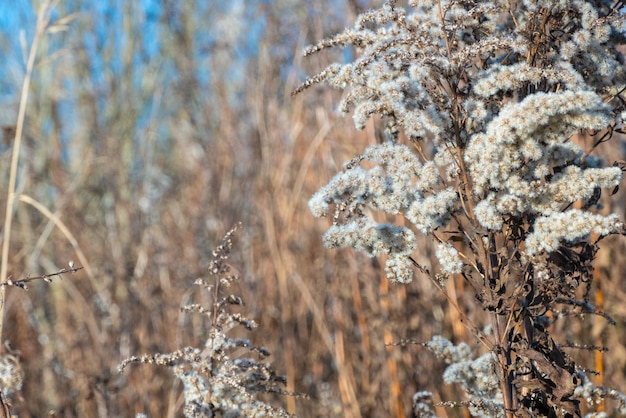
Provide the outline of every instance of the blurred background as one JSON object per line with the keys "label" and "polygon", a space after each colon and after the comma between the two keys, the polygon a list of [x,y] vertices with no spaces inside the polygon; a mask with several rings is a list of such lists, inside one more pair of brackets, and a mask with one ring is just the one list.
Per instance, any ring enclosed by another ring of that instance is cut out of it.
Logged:
{"label": "blurred background", "polygon": [[[326,250],[320,240],[331,220],[313,218],[307,207],[308,198],[341,169],[341,164],[377,140],[375,123],[359,133],[350,120],[336,111],[341,92],[318,86],[292,98],[290,93],[298,84],[333,61],[351,57],[352,50],[336,50],[301,59],[301,49],[350,25],[359,13],[383,1],[341,0],[233,0],[229,2],[188,0],[64,0],[55,7],[51,20],[58,25],[42,39],[31,85],[16,190],[32,197],[59,217],[76,239],[73,244],[48,218],[23,201],[16,205],[8,272],[15,278],[58,271],[82,252],[87,263],[84,270],[49,283],[32,282],[27,290],[8,288],[4,338],[20,359],[25,376],[22,390],[13,401],[13,412],[22,417],[62,416],[73,417],[126,417],[142,411],[153,417],[181,416],[182,389],[169,369],[138,364],[118,375],[117,365],[130,355],[172,351],[187,345],[202,346],[208,328],[200,318],[179,313],[183,303],[208,301],[192,282],[205,276],[213,247],[231,226],[241,221],[231,262],[243,277],[236,290],[247,303],[244,311],[260,324],[250,338],[273,353],[269,360],[288,380],[287,389],[308,394],[311,400],[276,397],[271,401],[305,417],[410,417],[413,392],[430,389],[438,400],[462,400],[459,389],[442,384],[443,363],[419,345],[385,347],[405,337],[425,342],[438,333],[456,342],[467,341],[479,355],[483,349],[428,280],[417,275],[410,285],[389,286],[379,261],[348,250]],[[601,359],[589,351],[571,350],[591,370],[598,370],[606,385],[626,390],[626,282],[623,278],[624,239],[604,239],[594,295],[604,296],[604,310],[618,322],[616,328],[593,316],[570,321],[562,332],[563,341],[611,346]],[[0,144],[0,208],[4,214],[13,140],[26,61],[35,29],[38,2],[0,0],[0,123],[3,135]],[[452,278],[447,290],[469,316],[478,309],[472,295]],[[427,265],[435,262],[429,241],[424,240],[417,259]],[[604,206],[621,214],[624,200],[621,192]],[[437,409],[440,416],[468,416],[462,408]],[[608,143],[601,152],[621,153],[620,143]]]}

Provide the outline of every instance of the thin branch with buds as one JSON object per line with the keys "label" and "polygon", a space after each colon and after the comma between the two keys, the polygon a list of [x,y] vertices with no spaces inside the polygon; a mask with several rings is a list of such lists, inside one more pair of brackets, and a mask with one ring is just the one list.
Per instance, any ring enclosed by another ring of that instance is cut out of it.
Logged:
{"label": "thin branch with buds", "polygon": [[49,283],[52,281],[52,278],[57,276],[60,277],[67,272],[72,274],[78,271],[83,269],[83,267],[73,267],[73,263],[70,262],[70,268],[64,268],[54,273],[49,273],[38,276],[28,276],[22,279],[14,280],[9,277],[6,281],[0,283],[0,287],[4,287],[13,286],[28,290],[27,283],[29,283],[38,280],[43,280]]}

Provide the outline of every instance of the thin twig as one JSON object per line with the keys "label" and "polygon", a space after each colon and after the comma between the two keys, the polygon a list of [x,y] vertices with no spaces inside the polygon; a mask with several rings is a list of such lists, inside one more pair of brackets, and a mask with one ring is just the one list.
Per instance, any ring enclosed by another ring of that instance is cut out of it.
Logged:
{"label": "thin twig", "polygon": [[33,281],[38,280],[43,280],[50,283],[52,277],[59,276],[65,273],[74,273],[84,268],[82,267],[73,267],[68,269],[64,268],[57,272],[53,273],[49,273],[38,276],[28,276],[25,278],[17,280],[13,280],[9,278],[0,284],[0,287],[15,286],[27,290],[26,284]]}

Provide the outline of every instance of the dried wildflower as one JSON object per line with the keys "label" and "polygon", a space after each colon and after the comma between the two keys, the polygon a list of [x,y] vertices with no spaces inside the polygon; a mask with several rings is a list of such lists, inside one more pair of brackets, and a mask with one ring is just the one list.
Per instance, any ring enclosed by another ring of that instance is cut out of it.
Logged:
{"label": "dried wildflower", "polygon": [[454,274],[462,272],[463,265],[458,252],[451,244],[447,243],[440,243],[437,247],[436,256],[440,263],[442,267],[442,272],[449,274]]}
{"label": "dried wildflower", "polygon": [[433,410],[433,393],[425,391],[416,392],[413,396],[413,413],[415,417],[420,418],[435,418],[436,416]]}
{"label": "dried wildflower", "polygon": [[[211,328],[203,348],[187,347],[168,354],[149,354],[138,357],[134,356],[123,361],[119,367],[120,373],[131,363],[144,363],[172,367],[175,376],[183,382],[183,393],[185,401],[183,412],[185,417],[210,417],[214,416],[233,417],[253,416],[258,417],[291,417],[286,411],[257,399],[259,393],[275,393],[293,396],[304,396],[285,391],[282,387],[286,382],[285,378],[276,374],[269,364],[251,357],[242,357],[241,353],[246,352],[263,359],[270,355],[265,348],[256,346],[248,339],[234,338],[229,335],[235,327],[244,326],[248,331],[256,328],[256,323],[238,313],[231,312],[230,306],[243,304],[242,298],[231,294],[222,295],[222,289],[232,282],[238,280],[238,276],[231,273],[231,268],[228,262],[233,245],[232,238],[239,225],[229,231],[212,253],[213,257],[209,269],[210,280],[196,280],[195,284],[212,294],[212,306],[190,305],[183,307],[183,311],[200,313],[208,317],[211,323]],[[237,357],[232,356],[237,350]]]}
{"label": "dried wildflower", "polygon": [[[558,312],[558,304],[599,313],[585,301],[576,300],[578,286],[590,286],[596,246],[588,240],[592,232],[602,236],[624,232],[618,217],[592,212],[605,189],[615,189],[622,181],[622,169],[593,158],[572,139],[575,134],[598,135],[597,144],[608,139],[623,122],[626,75],[617,46],[623,39],[624,18],[619,9],[606,3],[575,0],[540,2],[454,2],[410,1],[408,10],[391,1],[360,16],[353,27],[306,50],[307,55],[338,46],[352,45],[358,52],[353,62],[333,65],[307,80],[296,92],[322,81],[346,91],[339,109],[353,112],[354,124],[361,130],[374,114],[384,120],[388,142],[371,147],[313,196],[309,205],[314,216],[324,216],[334,210],[333,224],[323,238],[328,247],[351,246],[373,256],[388,254],[386,269],[389,280],[405,282],[412,278],[411,265],[437,283],[442,274],[460,273],[473,284],[476,298],[500,326],[486,343],[495,349],[482,360],[482,373],[500,381],[497,401],[485,401],[467,380],[478,375],[471,360],[452,361],[448,380],[462,382],[475,399],[469,408],[488,416],[504,406],[509,416],[519,409],[541,410],[548,414],[580,415],[579,404],[572,400],[573,389],[563,376],[574,376],[576,368],[542,325],[546,311]],[[415,234],[434,235],[441,273],[416,265],[410,255],[417,247]],[[402,226],[372,223],[370,213],[379,210],[404,217]],[[534,382],[533,390],[522,390],[521,378]],[[448,238],[463,248],[463,262]],[[402,143],[404,139],[416,145],[419,152]],[[367,170],[360,164],[367,160],[375,165]],[[487,363],[498,365],[497,373]]]}

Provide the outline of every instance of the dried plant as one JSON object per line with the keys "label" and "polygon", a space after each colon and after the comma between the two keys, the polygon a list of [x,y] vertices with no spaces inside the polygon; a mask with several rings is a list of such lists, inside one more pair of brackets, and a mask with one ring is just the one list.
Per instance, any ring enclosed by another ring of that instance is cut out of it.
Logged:
{"label": "dried plant", "polygon": [[[490,353],[472,361],[467,353],[452,362],[447,381],[462,381],[476,416],[579,416],[586,371],[568,355],[552,333],[554,324],[574,315],[595,314],[613,321],[592,305],[593,260],[598,250],[598,241],[609,234],[624,234],[624,225],[617,215],[599,212],[602,193],[616,191],[622,179],[623,163],[607,164],[591,152],[622,131],[626,74],[618,47],[625,39],[621,2],[569,1],[410,1],[408,10],[388,0],[382,8],[361,14],[352,28],[306,49],[305,56],[332,47],[354,46],[358,53],[353,62],[332,64],[293,92],[297,93],[320,81],[346,91],[340,109],[352,112],[356,127],[362,129],[374,115],[383,119],[386,139],[345,164],[345,169],[314,195],[308,204],[315,217],[332,216],[332,225],[323,237],[326,247],[353,247],[373,256],[386,256],[386,275],[392,282],[410,283],[416,271],[445,292],[442,284],[449,276],[460,275],[491,320],[492,334],[487,336],[456,304],[451,304]],[[474,374],[476,367],[493,377],[498,389],[490,386],[491,401],[481,404],[471,400],[486,395],[459,375],[460,368]],[[428,268],[415,262],[418,232],[433,239],[439,264]],[[376,211],[404,217],[401,225],[377,222]],[[626,413],[622,395],[617,395],[619,412]],[[579,141],[591,137],[593,145],[583,148]],[[592,392],[601,397],[613,392],[604,389]]]}
{"label": "dried plant", "polygon": [[[226,233],[221,243],[212,253],[213,257],[209,267],[209,280],[199,279],[194,283],[211,295],[212,303],[208,308],[197,304],[183,306],[182,311],[198,313],[206,317],[210,324],[209,334],[203,348],[187,347],[168,354],[149,354],[138,357],[134,356],[127,359],[119,366],[120,373],[131,363],[143,363],[167,366],[172,368],[175,376],[184,384],[183,392],[185,400],[184,413],[185,417],[288,417],[292,416],[282,409],[257,399],[257,394],[272,393],[293,396],[302,396],[282,389],[287,380],[276,373],[270,365],[261,361],[270,355],[266,348],[255,346],[249,339],[233,337],[229,334],[238,326],[250,331],[257,327],[255,322],[238,313],[232,311],[232,307],[244,305],[243,300],[238,296],[224,292],[231,284],[239,279],[238,275],[233,273],[228,261],[233,245],[232,238],[239,225]],[[240,356],[242,351],[249,353],[251,357]]]}

